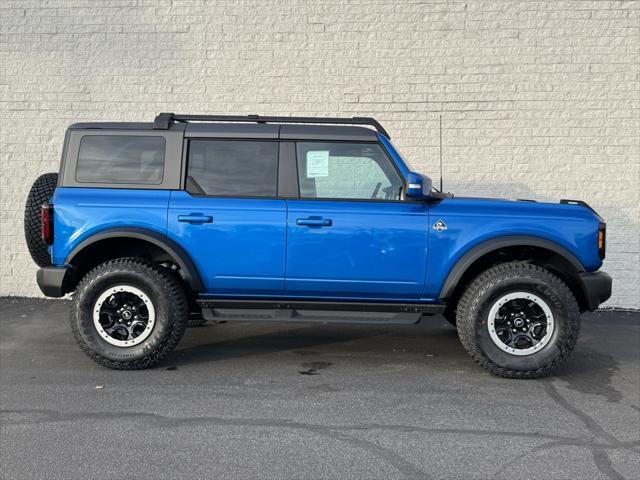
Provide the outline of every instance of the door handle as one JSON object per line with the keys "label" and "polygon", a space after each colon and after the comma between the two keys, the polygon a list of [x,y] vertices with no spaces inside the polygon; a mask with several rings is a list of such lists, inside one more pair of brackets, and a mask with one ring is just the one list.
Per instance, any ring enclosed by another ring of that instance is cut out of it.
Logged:
{"label": "door handle", "polygon": [[178,215],[178,221],[181,222],[194,223],[198,224],[205,223],[210,223],[214,220],[212,216],[205,215],[197,213],[193,213],[186,215]]}
{"label": "door handle", "polygon": [[319,227],[330,226],[332,225],[332,219],[325,219],[321,217],[310,217],[308,218],[300,218],[296,220],[296,224],[302,226],[315,226]]}

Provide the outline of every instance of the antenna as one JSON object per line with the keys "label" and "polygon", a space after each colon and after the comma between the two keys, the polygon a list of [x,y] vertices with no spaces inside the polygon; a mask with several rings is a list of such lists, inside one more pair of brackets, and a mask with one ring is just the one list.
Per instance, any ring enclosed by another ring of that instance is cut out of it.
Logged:
{"label": "antenna", "polygon": [[439,120],[439,150],[440,172],[440,192],[444,192],[443,187],[443,170],[442,149],[442,116],[440,113]]}

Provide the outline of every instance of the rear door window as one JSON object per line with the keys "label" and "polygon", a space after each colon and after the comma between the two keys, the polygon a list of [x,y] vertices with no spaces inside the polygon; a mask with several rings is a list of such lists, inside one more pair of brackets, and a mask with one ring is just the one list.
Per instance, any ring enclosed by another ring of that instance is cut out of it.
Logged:
{"label": "rear door window", "polygon": [[84,135],[80,143],[76,171],[76,181],[84,183],[131,184],[158,184],[162,183],[164,172],[166,141],[162,136],[93,135]]}
{"label": "rear door window", "polygon": [[277,197],[278,155],[278,142],[260,141],[207,140],[192,140],[189,145],[189,149],[187,173],[187,189],[190,193],[211,196],[270,197]]}

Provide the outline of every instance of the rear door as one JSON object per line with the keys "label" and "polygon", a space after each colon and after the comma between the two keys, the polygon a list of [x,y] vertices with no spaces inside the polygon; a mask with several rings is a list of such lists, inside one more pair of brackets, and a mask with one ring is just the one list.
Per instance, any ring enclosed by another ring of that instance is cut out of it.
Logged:
{"label": "rear door", "polygon": [[205,294],[220,296],[265,296],[282,294],[284,287],[286,224],[286,206],[284,200],[278,198],[278,146],[276,129],[273,139],[255,139],[190,138],[187,146],[186,191],[174,191],[171,195],[168,219],[168,235],[184,247],[195,263],[205,284]]}
{"label": "rear door", "polygon": [[287,267],[285,289],[287,295],[309,298],[331,299],[418,300],[423,289],[427,259],[428,213],[425,203],[402,200],[404,180],[381,146],[376,143],[354,142],[298,142],[296,146],[297,172],[299,183],[299,199],[287,199],[288,213]]}

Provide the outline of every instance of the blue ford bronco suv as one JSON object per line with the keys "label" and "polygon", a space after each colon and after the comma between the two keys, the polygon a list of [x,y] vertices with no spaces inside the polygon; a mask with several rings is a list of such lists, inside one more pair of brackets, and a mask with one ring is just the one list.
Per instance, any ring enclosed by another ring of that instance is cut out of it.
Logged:
{"label": "blue ford bronco suv", "polygon": [[25,234],[30,253],[40,268],[36,282],[47,297],[60,297],[73,292],[70,322],[75,337],[86,354],[101,365],[118,369],[142,369],[154,364],[172,352],[190,323],[214,321],[342,322],[384,324],[412,324],[439,313],[456,326],[462,343],[474,361],[492,373],[509,378],[537,378],[564,363],[577,342],[581,311],[594,310],[611,295],[611,276],[598,271],[605,256],[605,223],[585,202],[568,200],[552,203],[458,197],[435,190],[429,178],[411,171],[382,126],[373,118],[335,118],[179,115],[162,112],[153,123],[77,123],[66,131],[59,174],[43,174],[32,186],[25,210]]}

